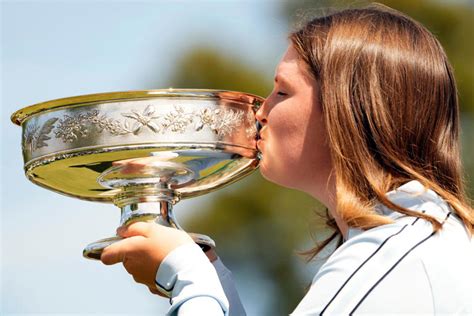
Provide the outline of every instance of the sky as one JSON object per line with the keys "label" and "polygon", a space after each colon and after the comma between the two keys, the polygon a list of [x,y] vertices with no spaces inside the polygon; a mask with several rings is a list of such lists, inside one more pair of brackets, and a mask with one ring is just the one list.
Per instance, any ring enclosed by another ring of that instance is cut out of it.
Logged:
{"label": "sky", "polygon": [[[22,107],[57,98],[101,92],[162,88],[168,88],[174,64],[185,52],[197,45],[206,44],[249,63],[267,75],[272,77],[274,67],[285,50],[287,26],[279,15],[278,1],[188,1],[1,1],[1,104],[0,129],[2,160],[0,168],[1,188],[1,286],[0,315],[28,314],[107,314],[160,315],[169,307],[167,300],[151,295],[145,287],[135,283],[121,265],[107,266],[82,258],[82,250],[85,245],[95,240],[113,235],[119,220],[119,210],[112,205],[87,202],[60,195],[36,186],[24,177],[20,143],[22,130],[10,122],[10,115]],[[237,286],[249,315],[259,314],[259,306],[251,299],[258,296],[262,301],[272,293],[265,292],[265,283],[249,286],[251,280],[237,279]],[[179,203],[176,207],[176,214],[183,224],[197,203],[212,203],[212,194]]]}

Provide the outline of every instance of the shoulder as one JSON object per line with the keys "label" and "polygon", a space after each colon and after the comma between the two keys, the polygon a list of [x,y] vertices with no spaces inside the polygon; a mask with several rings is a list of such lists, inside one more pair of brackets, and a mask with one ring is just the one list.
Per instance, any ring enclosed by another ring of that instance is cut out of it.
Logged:
{"label": "shoulder", "polygon": [[408,224],[394,223],[396,224],[385,225],[358,234],[347,241],[335,251],[321,268],[314,278],[310,289],[295,311],[294,315],[303,314],[348,314],[356,310],[377,285],[392,268],[403,254],[404,247],[401,247],[409,235],[413,234]]}
{"label": "shoulder", "polygon": [[474,312],[472,297],[474,291],[473,274],[474,259],[473,242],[471,237],[460,220],[454,215],[450,206],[434,192],[426,189],[418,181],[411,181],[386,195],[392,202],[416,212],[424,213],[437,219],[444,226],[438,232],[434,232],[431,223],[417,217],[410,217],[381,206],[376,211],[393,219],[393,223],[365,231],[351,229],[346,242],[335,251],[314,277],[311,288],[295,310],[293,315],[370,313],[374,314],[399,313],[433,314],[470,313]]}
{"label": "shoulder", "polygon": [[[381,226],[364,232],[360,232],[338,248],[318,272],[308,293],[295,311],[295,315],[300,313],[329,314],[337,313],[348,314],[354,312],[408,312],[433,313],[438,309],[433,302],[437,300],[436,296],[444,294],[438,289],[438,284],[449,282],[449,277],[439,277],[440,270],[447,271],[453,263],[452,258],[446,257],[442,249],[449,249],[451,243],[446,243],[444,235],[433,233],[430,223],[414,218],[407,217],[398,220],[393,224]],[[472,285],[464,281],[466,286],[463,290],[472,290]],[[472,254],[460,254],[467,259],[472,260]],[[468,240],[462,237],[459,233],[459,240]],[[457,275],[462,275],[461,271],[456,271]],[[473,247],[470,241],[467,245]],[[467,276],[473,272],[468,271]],[[461,300],[465,302],[470,300]]]}

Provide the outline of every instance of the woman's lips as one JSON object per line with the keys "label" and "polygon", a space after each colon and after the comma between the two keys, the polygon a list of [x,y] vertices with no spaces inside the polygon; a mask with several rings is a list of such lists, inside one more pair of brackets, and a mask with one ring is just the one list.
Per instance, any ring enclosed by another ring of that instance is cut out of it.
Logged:
{"label": "woman's lips", "polygon": [[261,150],[261,146],[264,140],[264,134],[263,136],[265,128],[266,127],[262,127],[259,132],[258,134],[257,141],[257,147],[260,151]]}

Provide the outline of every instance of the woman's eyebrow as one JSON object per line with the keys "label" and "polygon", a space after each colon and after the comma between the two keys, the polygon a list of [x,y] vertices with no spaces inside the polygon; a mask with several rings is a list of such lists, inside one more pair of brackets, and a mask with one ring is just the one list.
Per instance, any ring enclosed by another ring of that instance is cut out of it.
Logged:
{"label": "woman's eyebrow", "polygon": [[281,83],[285,84],[288,83],[288,82],[285,77],[280,74],[276,74],[278,75],[275,75],[274,80],[275,83]]}

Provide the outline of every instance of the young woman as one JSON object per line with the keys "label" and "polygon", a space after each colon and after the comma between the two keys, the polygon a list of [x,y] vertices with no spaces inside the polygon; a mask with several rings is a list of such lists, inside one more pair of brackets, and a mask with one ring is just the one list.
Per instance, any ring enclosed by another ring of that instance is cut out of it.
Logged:
{"label": "young woman", "polygon": [[[326,205],[344,240],[315,276],[308,292],[292,315],[387,313],[473,314],[474,254],[472,239],[474,228],[474,213],[465,198],[461,176],[458,105],[454,76],[444,51],[436,39],[423,26],[397,11],[382,6],[371,6],[363,9],[350,9],[312,20],[301,29],[290,35],[290,45],[276,71],[274,89],[258,112],[257,117],[262,126],[258,146],[263,155],[259,171],[270,181],[306,192]],[[214,261],[215,268],[188,235],[180,231],[148,223],[137,223],[119,229],[118,234],[128,238],[105,249],[101,259],[106,265],[122,262],[135,281],[147,285],[153,293],[170,293],[171,299],[170,314],[221,315],[229,313],[237,315],[244,313],[237,296],[229,282],[228,273],[218,259]]]}

